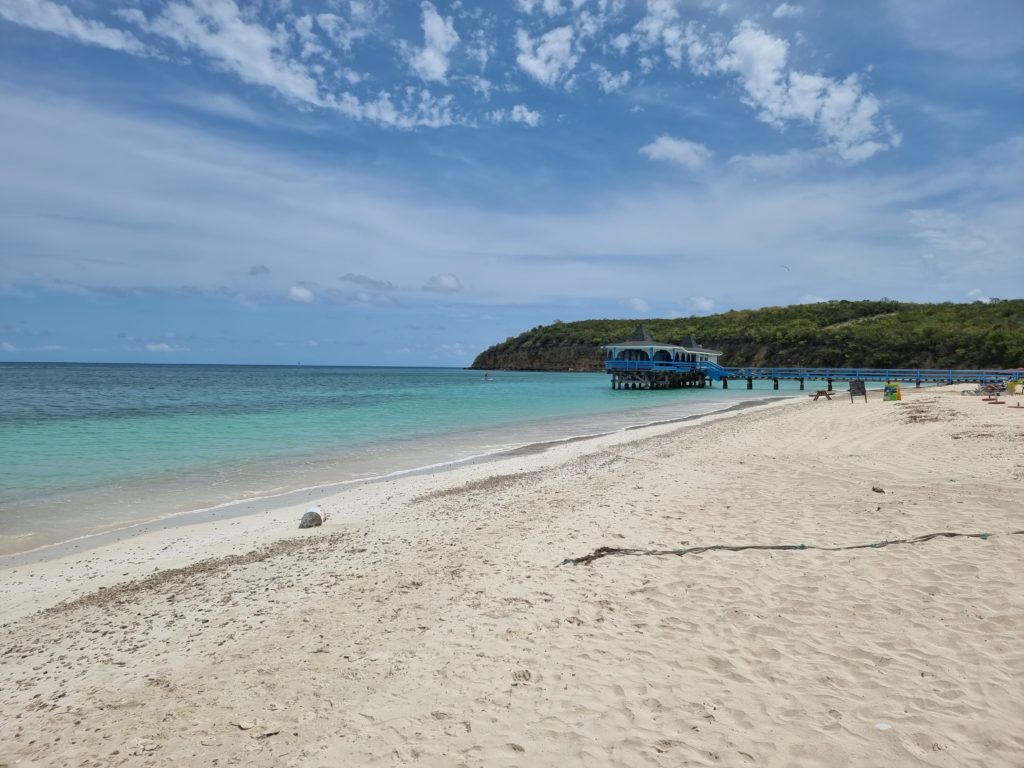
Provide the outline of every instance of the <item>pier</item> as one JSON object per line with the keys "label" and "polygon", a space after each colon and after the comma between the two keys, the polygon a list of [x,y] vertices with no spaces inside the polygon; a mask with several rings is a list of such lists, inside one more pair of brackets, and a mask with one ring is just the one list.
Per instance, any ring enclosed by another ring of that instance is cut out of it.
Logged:
{"label": "pier", "polygon": [[825,381],[830,392],[837,381],[861,381],[913,383],[917,387],[928,384],[983,383],[1024,380],[1024,371],[991,369],[916,369],[894,368],[796,367],[729,367],[718,364],[721,352],[703,347],[691,339],[678,346],[654,341],[641,323],[631,339],[621,343],[605,346],[604,370],[612,375],[612,389],[655,389],[685,387],[710,387],[717,381],[726,389],[732,381],[744,382],[747,389],[752,389],[755,380],[771,380],[776,390],[782,380],[798,381],[801,390],[807,381]]}
{"label": "pier", "polygon": [[1024,379],[1024,372],[1017,370],[979,369],[907,369],[728,367],[709,362],[693,363],[605,360],[605,371],[613,375],[612,386],[617,389],[640,388],[644,389],[683,386],[711,387],[715,381],[720,381],[723,388],[728,388],[731,381],[745,382],[747,389],[752,389],[754,380],[772,380],[774,389],[778,389],[781,380],[794,380],[799,382],[802,390],[806,381],[826,381],[828,390],[833,390],[834,382],[855,380],[880,382],[895,381],[914,384],[919,387],[923,384],[985,383]]}

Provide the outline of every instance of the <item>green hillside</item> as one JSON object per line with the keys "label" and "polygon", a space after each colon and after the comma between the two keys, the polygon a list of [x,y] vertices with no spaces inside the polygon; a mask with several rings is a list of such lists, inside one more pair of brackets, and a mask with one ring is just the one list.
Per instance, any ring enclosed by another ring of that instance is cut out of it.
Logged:
{"label": "green hillside", "polygon": [[[643,321],[655,340],[678,344],[692,334],[699,344],[724,351],[720,363],[729,366],[764,365],[789,366],[975,368],[1024,368],[1024,299],[968,303],[914,304],[884,300],[878,301],[836,301],[752,310],[736,310],[708,316]],[[539,326],[480,352],[471,367],[479,369],[533,370],[601,370],[601,345],[628,339],[639,321],[603,319]]]}

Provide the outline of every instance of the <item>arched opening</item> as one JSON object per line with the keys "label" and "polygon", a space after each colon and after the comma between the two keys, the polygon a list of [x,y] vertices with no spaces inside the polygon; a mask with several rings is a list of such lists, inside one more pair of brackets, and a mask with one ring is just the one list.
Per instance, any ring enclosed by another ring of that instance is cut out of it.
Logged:
{"label": "arched opening", "polygon": [[631,349],[622,349],[615,358],[619,360],[632,361],[649,361],[650,357],[646,351],[641,349]]}
{"label": "arched opening", "polygon": [[670,362],[672,359],[670,352],[666,350],[661,349],[656,351],[653,359],[656,361],[663,361]]}

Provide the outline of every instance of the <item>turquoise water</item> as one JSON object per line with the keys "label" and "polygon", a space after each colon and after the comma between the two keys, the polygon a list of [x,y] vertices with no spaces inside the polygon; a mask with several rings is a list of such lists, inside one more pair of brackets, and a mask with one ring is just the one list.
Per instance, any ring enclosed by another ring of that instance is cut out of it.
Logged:
{"label": "turquoise water", "polygon": [[794,386],[775,393],[765,383],[751,393],[743,388],[612,392],[605,374],[492,373],[487,381],[480,372],[452,369],[42,364],[0,364],[0,554],[8,554],[163,516],[310,487],[357,480],[496,453],[529,443],[610,431],[631,425],[715,411],[741,400],[797,393]]}

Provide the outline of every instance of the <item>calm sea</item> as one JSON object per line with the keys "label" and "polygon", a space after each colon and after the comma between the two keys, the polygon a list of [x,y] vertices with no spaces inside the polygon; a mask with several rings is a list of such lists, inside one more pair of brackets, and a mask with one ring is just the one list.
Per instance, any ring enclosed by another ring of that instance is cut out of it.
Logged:
{"label": "calm sea", "polygon": [[54,364],[0,363],[0,555],[19,552],[148,520],[307,488],[355,481],[485,456],[532,443],[618,430],[628,426],[716,411],[742,400],[797,393],[794,385],[776,393],[763,383],[751,393],[740,387],[729,390],[612,391],[604,374],[490,373],[457,369]]}

